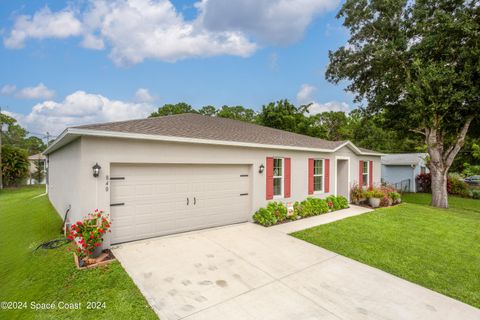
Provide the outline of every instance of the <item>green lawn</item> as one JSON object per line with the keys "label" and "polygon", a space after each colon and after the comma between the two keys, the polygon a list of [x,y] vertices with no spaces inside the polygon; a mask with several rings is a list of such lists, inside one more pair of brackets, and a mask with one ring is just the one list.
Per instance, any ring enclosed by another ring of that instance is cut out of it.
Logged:
{"label": "green lawn", "polygon": [[[118,262],[97,269],[78,271],[74,265],[72,255],[65,247],[59,249],[34,251],[37,245],[45,241],[60,237],[61,220],[45,196],[33,199],[32,198],[43,193],[46,187],[30,187],[0,191],[0,301],[14,301],[42,303],[64,302],[82,303],[82,310],[35,310],[30,309],[15,311],[0,310],[0,318],[43,319],[158,319],[132,281]],[[87,310],[86,306],[89,301],[105,302],[107,308],[98,310]]]}
{"label": "green lawn", "polygon": [[291,235],[372,266],[477,307],[480,307],[480,201],[476,200],[450,197],[450,209],[435,209],[428,206],[430,195],[424,194],[411,194],[403,196],[404,203],[395,207],[379,209],[372,212],[294,233]]}

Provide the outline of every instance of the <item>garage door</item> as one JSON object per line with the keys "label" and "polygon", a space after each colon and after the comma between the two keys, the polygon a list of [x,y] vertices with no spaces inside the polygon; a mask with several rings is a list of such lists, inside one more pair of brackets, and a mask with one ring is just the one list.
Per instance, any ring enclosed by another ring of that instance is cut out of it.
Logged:
{"label": "garage door", "polygon": [[111,202],[112,236],[111,243],[118,243],[175,233],[247,221],[250,215],[250,167],[246,165],[169,165],[113,164],[111,168]]}

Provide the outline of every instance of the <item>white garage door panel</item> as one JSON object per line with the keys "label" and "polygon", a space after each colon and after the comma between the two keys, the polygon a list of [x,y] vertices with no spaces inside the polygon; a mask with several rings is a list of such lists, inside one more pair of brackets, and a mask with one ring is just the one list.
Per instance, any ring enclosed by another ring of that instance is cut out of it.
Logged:
{"label": "white garage door panel", "polygon": [[[116,243],[198,229],[247,221],[250,215],[251,202],[250,189],[249,169],[249,165],[173,165],[112,164],[110,173],[113,178],[123,177],[122,180],[111,180],[111,204],[124,203],[124,206],[111,206],[112,230],[112,243]],[[247,192],[247,196],[239,196]]]}

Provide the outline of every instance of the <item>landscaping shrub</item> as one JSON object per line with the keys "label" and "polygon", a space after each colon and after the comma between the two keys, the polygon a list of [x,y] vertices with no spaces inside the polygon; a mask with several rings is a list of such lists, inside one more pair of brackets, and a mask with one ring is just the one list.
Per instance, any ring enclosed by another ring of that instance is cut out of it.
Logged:
{"label": "landscaping shrub", "polygon": [[73,241],[75,248],[75,252],[80,258],[91,256],[94,252],[96,248],[101,246],[104,240],[104,236],[110,228],[110,219],[108,214],[106,214],[102,211],[95,210],[95,213],[89,213],[82,221],[78,221],[71,225],[69,233],[67,237],[68,239]]}
{"label": "landscaping shrub", "polygon": [[337,199],[338,198],[333,195],[331,195],[326,198],[326,200],[328,205],[330,209],[334,210],[338,210],[342,208],[341,207]]}
{"label": "landscaping shrub", "polygon": [[480,190],[478,189],[472,189],[471,191],[471,195],[473,199],[480,199]]}
{"label": "landscaping shrub", "polygon": [[317,215],[324,213],[328,213],[329,209],[327,202],[327,201],[322,199],[309,197],[305,200],[301,202],[301,206],[300,215],[302,218]]}
{"label": "landscaping shrub", "polygon": [[344,209],[349,207],[348,200],[346,197],[342,196],[337,196],[337,201],[339,205],[340,209]]}
{"label": "landscaping shrub", "polygon": [[362,187],[359,186],[358,183],[354,183],[351,188],[350,191],[350,197],[353,203],[358,204],[363,200],[366,198],[365,192]]}
{"label": "landscaping shrub", "polygon": [[268,203],[267,207],[259,209],[253,216],[254,222],[267,227],[283,221],[290,220],[294,221],[299,217],[303,218],[323,214],[331,211],[347,208],[349,207],[347,198],[342,196],[336,197],[332,195],[324,199],[309,197],[301,202],[296,201],[293,205],[293,214],[287,217],[287,207],[281,202],[272,202]]}
{"label": "landscaping shrub", "polygon": [[388,196],[384,195],[382,199],[381,197],[380,203],[380,207],[386,207],[390,206],[390,200]]}
{"label": "landscaping shrub", "polygon": [[273,213],[265,208],[260,208],[253,216],[254,223],[255,222],[266,227],[273,225],[277,223],[277,220]]}
{"label": "landscaping shrub", "polygon": [[[419,192],[431,193],[431,173],[423,173],[425,174],[419,174],[416,178],[417,183],[418,181],[419,187]],[[447,190],[448,194],[451,194],[452,182],[450,178],[448,178],[447,181]]]}
{"label": "landscaping shrub", "polygon": [[470,191],[468,186],[463,180],[459,174],[449,174],[448,178],[450,182],[450,189],[449,193],[451,194],[458,195],[464,197],[470,197]]}
{"label": "landscaping shrub", "polygon": [[429,173],[422,173],[417,176],[416,179],[418,183],[419,189],[419,191],[429,193],[431,192],[431,174]]}
{"label": "landscaping shrub", "polygon": [[28,154],[25,150],[15,147],[8,145],[4,145],[1,150],[2,154],[1,172],[3,179],[3,185],[10,187],[15,187],[21,184],[26,178],[28,174],[29,167]]}
{"label": "landscaping shrub", "polygon": [[381,199],[384,198],[385,195],[381,190],[374,188],[373,189],[367,192],[366,193],[366,197],[369,198],[377,198]]}
{"label": "landscaping shrub", "polygon": [[400,200],[401,196],[398,192],[391,192],[387,195],[392,199],[393,203],[397,203]]}
{"label": "landscaping shrub", "polygon": [[267,206],[267,210],[271,212],[278,222],[280,222],[284,221],[287,217],[287,209],[285,205],[281,202],[270,202]]}

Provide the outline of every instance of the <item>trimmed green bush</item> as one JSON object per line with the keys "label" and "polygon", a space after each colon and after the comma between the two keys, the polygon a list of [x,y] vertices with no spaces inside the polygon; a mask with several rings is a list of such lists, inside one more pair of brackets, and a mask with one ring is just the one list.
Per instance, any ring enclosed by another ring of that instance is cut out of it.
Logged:
{"label": "trimmed green bush", "polygon": [[[272,202],[268,203],[267,207],[259,209],[253,216],[253,220],[257,223],[266,227],[288,220],[296,221],[298,217],[303,218],[327,213],[331,210],[333,211],[343,209],[349,207],[347,198],[340,196],[336,197],[332,195],[324,199],[309,197],[301,202],[295,202],[293,206],[293,215],[287,217],[287,209],[284,203],[280,202]],[[330,202],[331,206],[328,206]]]}
{"label": "trimmed green bush", "polygon": [[321,199],[317,198],[312,198],[310,197],[305,200],[301,202],[301,207],[300,216],[303,217],[307,217],[329,212],[329,208],[326,200]]}
{"label": "trimmed green bush", "polygon": [[450,174],[448,178],[449,178],[450,184],[450,193],[456,195],[458,195],[462,197],[470,197],[470,192],[468,186],[461,178],[458,174]]}
{"label": "trimmed green bush", "polygon": [[273,213],[265,208],[260,208],[253,216],[254,223],[255,222],[266,227],[273,225],[277,223],[277,220]]}
{"label": "trimmed green bush", "polygon": [[338,201],[338,198],[333,195],[331,195],[326,198],[327,204],[332,211],[335,211],[341,209],[341,207]]}
{"label": "trimmed green bush", "polygon": [[480,189],[472,189],[471,192],[472,198],[475,199],[480,199]]}
{"label": "trimmed green bush", "polygon": [[270,202],[267,206],[267,210],[270,211],[277,220],[277,222],[281,222],[285,220],[287,217],[287,209],[285,205],[281,202]]}
{"label": "trimmed green bush", "polygon": [[340,209],[344,209],[349,207],[348,199],[346,197],[342,196],[337,196],[337,201],[339,205]]}

